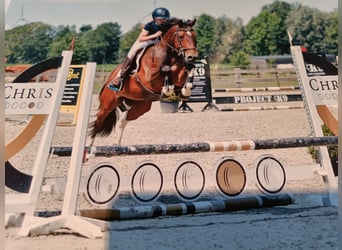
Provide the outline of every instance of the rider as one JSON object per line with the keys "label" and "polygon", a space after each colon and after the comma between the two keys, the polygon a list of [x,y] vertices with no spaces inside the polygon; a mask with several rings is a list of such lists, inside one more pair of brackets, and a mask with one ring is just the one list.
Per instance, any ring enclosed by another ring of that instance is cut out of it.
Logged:
{"label": "rider", "polygon": [[122,89],[124,81],[130,72],[130,69],[133,61],[138,50],[142,48],[147,47],[148,45],[157,43],[159,37],[164,33],[170,28],[170,12],[165,8],[160,7],[153,10],[152,15],[153,20],[146,24],[140,33],[137,39],[133,45],[128,53],[118,74],[115,79],[111,81],[108,85],[109,88],[115,91],[119,91]]}

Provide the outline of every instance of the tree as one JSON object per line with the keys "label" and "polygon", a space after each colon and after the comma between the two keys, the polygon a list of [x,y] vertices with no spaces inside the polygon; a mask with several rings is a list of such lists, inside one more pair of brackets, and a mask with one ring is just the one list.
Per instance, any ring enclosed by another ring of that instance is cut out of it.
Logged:
{"label": "tree", "polygon": [[[328,13],[304,6],[298,3],[291,4],[280,1],[274,1],[270,4],[263,6],[260,13],[244,26],[240,18],[233,20],[225,16],[220,17],[216,19],[210,15],[202,14],[197,18],[197,24],[194,28],[197,35],[197,48],[200,56],[208,56],[212,63],[222,63],[235,64],[244,58],[244,52],[250,55],[278,55],[289,54],[288,30],[293,35],[293,44],[307,47],[313,53],[328,53],[337,54],[338,48],[338,10]],[[55,27],[38,22],[23,25],[5,31],[5,54],[8,63],[36,63],[51,57],[60,56],[62,51],[68,49],[73,38],[75,39],[73,63],[82,64],[88,61],[94,61],[99,64],[106,63],[120,63],[127,54],[142,28],[142,24],[138,23],[128,32],[122,35],[120,27],[117,23],[104,23],[93,29],[91,25],[84,25],[77,31],[75,25]]]}
{"label": "tree", "polygon": [[5,43],[7,63],[19,63],[24,64],[28,63],[30,64],[37,63],[43,60],[47,59],[47,55],[50,48],[50,45],[53,39],[53,30],[52,26],[39,22],[34,22],[23,25],[14,28],[5,32]]}
{"label": "tree", "polygon": [[248,54],[242,51],[237,51],[231,56],[229,65],[235,67],[239,67],[245,69],[250,63],[250,58]]}
{"label": "tree", "polygon": [[85,32],[92,30],[92,26],[90,25],[84,25],[79,28],[81,29],[79,29],[81,34],[83,33],[87,33]]}
{"label": "tree", "polygon": [[338,53],[338,11],[336,10],[332,12],[331,12],[329,16],[326,18],[328,18],[327,23],[328,23],[325,30],[325,35],[323,41],[326,45],[326,52],[328,53],[337,55]]}
{"label": "tree", "polygon": [[252,18],[250,22],[246,25],[245,30],[245,34],[246,38],[244,43],[245,51],[251,55],[259,56],[260,55],[276,55],[289,54],[289,44],[287,34],[287,30],[286,21],[290,12],[296,6],[285,2],[279,1],[275,1],[271,4],[263,6],[259,15]]}
{"label": "tree", "polygon": [[74,42],[74,46],[73,51],[74,51],[72,61],[73,64],[82,64],[86,63],[88,59],[90,54],[88,49],[82,39],[82,35],[85,33],[76,34],[75,27],[63,26],[58,26],[55,37],[52,42],[50,48],[48,55],[49,58],[56,57],[61,55],[62,51],[70,49],[72,41]]}
{"label": "tree", "polygon": [[197,47],[199,54],[199,56],[206,56],[211,57],[214,52],[214,48],[215,30],[214,32],[215,24],[215,18],[206,14],[203,14],[198,17],[197,23],[194,29],[197,35],[196,37],[197,39]]}
{"label": "tree", "polygon": [[243,24],[242,19],[239,18],[235,21],[224,16],[217,19],[215,25],[215,30],[214,49],[212,59],[216,63],[229,63],[233,54],[242,49],[241,45],[244,37],[243,32]]}
{"label": "tree", "polygon": [[90,55],[91,55],[89,59],[98,63],[113,63],[117,61],[118,57],[118,53],[120,44],[120,40],[121,32],[120,27],[117,23],[113,23],[109,22],[110,23],[105,23],[100,25],[94,30],[85,33],[84,36],[86,46],[90,49]]}
{"label": "tree", "polygon": [[257,17],[253,17],[250,22],[246,25],[245,30],[246,39],[244,43],[245,50],[248,54],[256,56],[267,55],[277,55],[285,53],[282,45],[284,43],[278,41],[283,41],[284,37],[286,38],[287,36],[282,27],[282,22],[281,18],[274,13],[272,13],[267,10],[263,10]]}
{"label": "tree", "polygon": [[131,30],[124,34],[122,36],[120,39],[119,58],[120,61],[123,61],[124,57],[125,58],[131,47],[137,38],[142,29],[142,25],[143,24],[139,23],[135,25]]}
{"label": "tree", "polygon": [[286,22],[288,15],[293,8],[294,8],[295,4],[290,4],[286,2],[280,1],[274,1],[274,2],[268,5],[266,5],[262,7],[262,11],[265,10],[275,15],[280,18],[280,23],[278,27],[276,27],[280,29],[278,31],[279,35],[276,42],[277,46],[279,49],[279,54],[289,54],[289,43],[287,33],[287,29]]}
{"label": "tree", "polygon": [[327,52],[329,48],[329,45],[325,43],[326,29],[329,25],[328,19],[326,14],[317,9],[303,6],[299,6],[298,8],[291,11],[288,16],[287,23],[288,29],[292,36],[294,45],[300,45],[306,47],[310,52],[317,53]]}

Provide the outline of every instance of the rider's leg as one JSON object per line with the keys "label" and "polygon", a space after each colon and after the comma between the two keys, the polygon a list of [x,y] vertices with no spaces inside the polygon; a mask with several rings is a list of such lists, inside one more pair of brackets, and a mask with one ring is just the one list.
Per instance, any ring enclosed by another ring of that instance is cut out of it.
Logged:
{"label": "rider's leg", "polygon": [[108,86],[111,89],[115,91],[119,91],[122,89],[124,81],[130,72],[130,70],[133,60],[127,56],[124,61],[119,73],[116,78],[111,81]]}
{"label": "rider's leg", "polygon": [[107,85],[109,88],[115,91],[119,91],[122,89],[124,81],[130,72],[130,68],[137,52],[139,50],[149,45],[157,42],[157,39],[153,40],[151,40],[143,42],[135,41],[135,42],[132,46],[126,57],[119,73],[117,77]]}

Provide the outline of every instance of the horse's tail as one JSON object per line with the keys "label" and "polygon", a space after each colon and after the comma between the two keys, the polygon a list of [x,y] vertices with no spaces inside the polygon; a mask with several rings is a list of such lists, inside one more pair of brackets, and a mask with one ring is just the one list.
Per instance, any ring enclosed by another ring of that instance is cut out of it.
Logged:
{"label": "horse's tail", "polygon": [[94,139],[96,135],[104,137],[109,136],[112,132],[116,125],[117,117],[117,109],[114,109],[105,117],[101,125],[98,120],[98,119],[91,123],[90,126],[90,130],[89,134],[92,140],[93,139]]}
{"label": "horse's tail", "polygon": [[[89,130],[89,135],[93,140],[97,134],[98,135],[104,137],[109,136],[115,127],[116,126],[117,118],[117,109],[115,108],[105,117],[97,117],[97,119],[89,124],[90,132]],[[105,86],[104,84],[99,94],[100,97],[103,92],[105,87]],[[101,104],[100,102],[99,111],[101,108]]]}

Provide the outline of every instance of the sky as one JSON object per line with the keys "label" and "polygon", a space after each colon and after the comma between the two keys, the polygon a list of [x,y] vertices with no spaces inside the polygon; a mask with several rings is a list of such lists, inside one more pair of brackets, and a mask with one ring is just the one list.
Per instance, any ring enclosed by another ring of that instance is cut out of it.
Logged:
{"label": "sky", "polygon": [[[30,22],[43,22],[54,26],[63,25],[76,25],[77,30],[83,25],[90,24],[95,29],[97,25],[107,22],[115,22],[119,24],[123,32],[127,32],[136,24],[140,22],[144,23],[151,20],[151,13],[154,7],[166,7],[171,12],[171,16],[186,19],[190,19],[204,13],[212,16],[216,18],[224,15],[233,19],[241,17],[245,25],[253,17],[258,15],[262,7],[273,2],[273,0],[5,0],[6,5],[5,28],[8,29]],[[316,8],[325,12],[329,12],[338,8],[338,0],[282,0],[291,3],[298,2],[305,6]]]}

